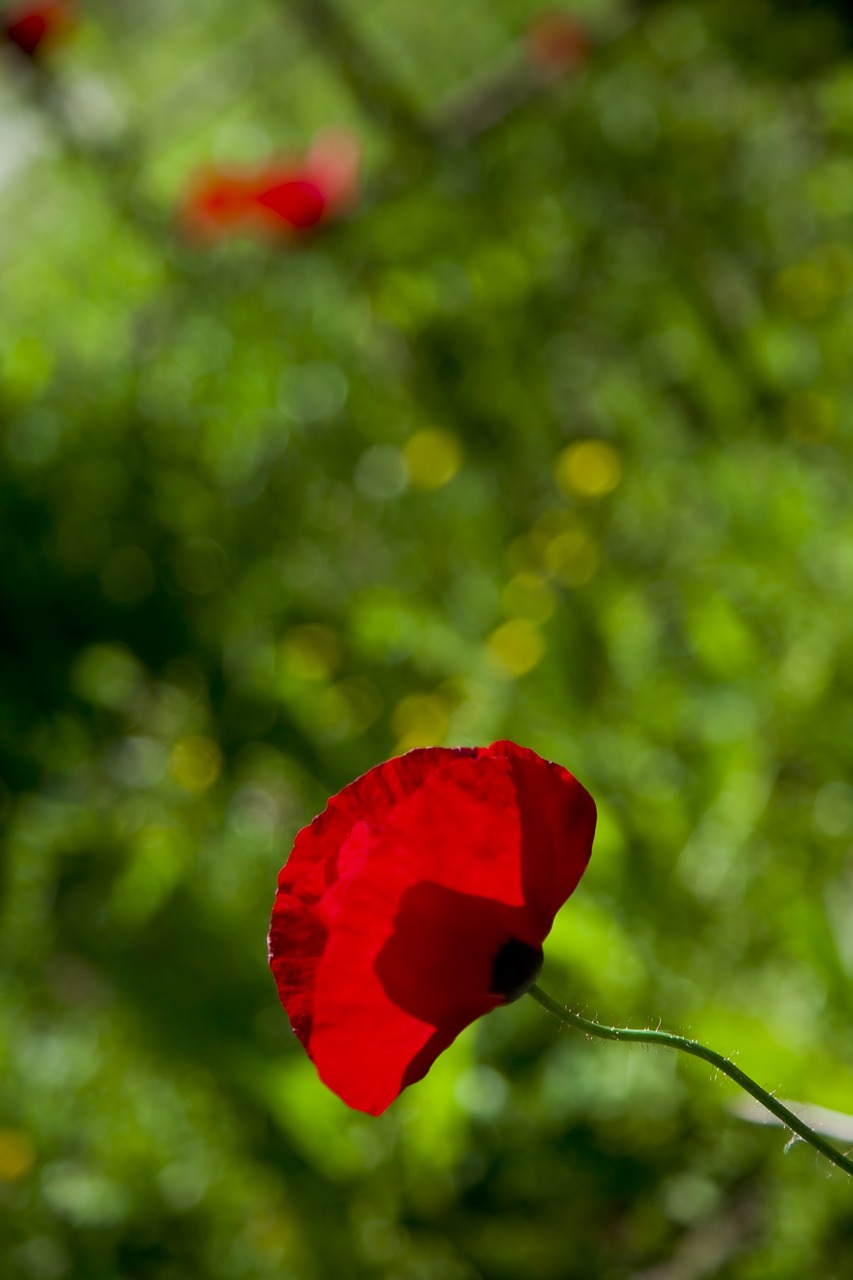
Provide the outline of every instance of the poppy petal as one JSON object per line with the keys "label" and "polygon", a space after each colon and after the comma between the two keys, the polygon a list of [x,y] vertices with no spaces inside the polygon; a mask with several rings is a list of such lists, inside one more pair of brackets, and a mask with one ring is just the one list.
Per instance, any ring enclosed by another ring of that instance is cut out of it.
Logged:
{"label": "poppy petal", "polygon": [[42,3],[24,4],[14,8],[5,18],[2,28],[7,39],[29,58],[35,59],[41,55],[43,48],[59,39],[73,24],[73,10],[71,5],[64,0],[42,0]]}
{"label": "poppy petal", "polygon": [[546,761],[530,750],[509,742],[497,742],[488,749],[495,754],[504,754],[510,763],[519,809],[522,840],[521,856],[525,903],[534,915],[543,939],[550,931],[556,913],[575,890],[589,861],[596,825],[596,806],[591,796],[570,772],[554,762]]}
{"label": "poppy petal", "polygon": [[[424,1074],[438,1055],[469,1022],[527,990],[539,970],[542,943],[557,908],[574,888],[588,858],[594,823],[594,803],[570,773],[509,742],[486,748],[431,748],[415,751],[374,768],[330,800],[325,812],[298,835],[290,860],[282,870],[270,934],[270,959],[281,1000],[323,1080],[351,1106],[377,1115],[409,1084]],[[566,821],[578,821],[579,834],[565,827]]]}
{"label": "poppy petal", "polygon": [[27,13],[14,21],[10,21],[6,28],[8,39],[27,55],[33,56],[36,52],[48,33],[48,21],[44,14],[38,12]]}
{"label": "poppy petal", "polygon": [[279,894],[276,900],[269,937],[269,961],[282,1001],[285,1005],[293,1030],[307,1049],[309,1043],[312,1027],[314,985],[317,965],[325,947],[327,939],[327,929],[311,908],[292,895]]}
{"label": "poppy petal", "polygon": [[347,129],[334,128],[322,131],[314,140],[306,158],[306,174],[322,192],[329,210],[341,210],[350,207],[357,199],[361,150],[357,136]]}
{"label": "poppy petal", "polygon": [[304,229],[314,226],[322,219],[326,205],[326,198],[315,181],[299,176],[278,179],[274,177],[256,195],[257,204],[277,219],[296,229]]}
{"label": "poppy petal", "polygon": [[[352,874],[367,856],[370,831],[379,828],[395,805],[418,788],[435,765],[435,749],[421,749],[370,770],[329,800],[326,810],[298,834],[289,859],[280,872],[269,938],[269,955],[279,995],[298,1037],[309,1051],[314,995],[313,975],[329,934],[326,923]],[[315,909],[323,899],[322,911]],[[465,756],[476,752],[462,751]]]}
{"label": "poppy petal", "polygon": [[508,939],[530,930],[525,911],[424,881],[402,889],[406,877],[362,875],[351,887],[317,971],[310,1052],[322,1079],[351,1106],[376,1114],[385,1109],[407,1083],[423,1075],[438,1055],[464,1027],[505,1001],[502,994],[490,990],[494,957]]}
{"label": "poppy petal", "polygon": [[559,11],[540,14],[529,27],[526,37],[527,55],[531,64],[542,72],[552,75],[576,70],[582,66],[589,53],[589,40],[586,32],[570,14]]}

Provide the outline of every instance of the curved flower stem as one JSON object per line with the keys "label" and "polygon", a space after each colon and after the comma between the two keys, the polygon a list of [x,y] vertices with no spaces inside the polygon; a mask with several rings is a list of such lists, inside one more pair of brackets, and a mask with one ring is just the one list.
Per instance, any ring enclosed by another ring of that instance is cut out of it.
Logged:
{"label": "curved flower stem", "polygon": [[599,1038],[618,1041],[654,1044],[676,1049],[707,1062],[732,1079],[800,1138],[809,1144],[838,1167],[853,1177],[853,1162],[725,1057],[695,1041],[668,1032],[604,1026],[570,1011],[534,984],[527,993],[546,1010],[565,1024]]}

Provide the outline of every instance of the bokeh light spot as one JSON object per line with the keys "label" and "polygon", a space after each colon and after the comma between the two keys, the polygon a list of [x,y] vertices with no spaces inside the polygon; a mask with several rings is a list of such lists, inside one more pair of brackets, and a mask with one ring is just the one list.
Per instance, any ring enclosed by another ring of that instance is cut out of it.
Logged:
{"label": "bokeh light spot", "polygon": [[535,625],[526,619],[514,619],[498,627],[489,637],[487,643],[487,650],[492,661],[504,674],[512,678],[521,677],[533,669],[541,660],[545,651],[544,640]]}
{"label": "bokeh light spot", "polygon": [[431,490],[439,489],[449,482],[457,473],[462,463],[462,451],[458,440],[451,432],[437,428],[428,428],[414,433],[403,447],[403,455],[411,484],[416,487]]}
{"label": "bokeh light spot", "polygon": [[621,459],[614,446],[605,441],[589,439],[574,442],[561,453],[556,463],[556,475],[559,486],[566,494],[595,499],[605,496],[614,490],[621,482],[623,471]]}
{"label": "bokeh light spot", "polygon": [[397,705],[391,715],[391,725],[398,738],[396,750],[402,752],[416,747],[441,744],[447,732],[449,720],[448,710],[443,700],[434,695],[414,694],[403,698]]}
{"label": "bokeh light spot", "polygon": [[142,690],[143,677],[141,668],[133,656],[123,648],[107,645],[95,645],[86,649],[75,662],[71,676],[72,687],[76,695],[91,703],[117,710],[128,710],[135,704]]}
{"label": "bokeh light spot", "polygon": [[507,584],[502,593],[501,601],[504,612],[511,618],[524,618],[536,624],[544,623],[551,617],[556,606],[554,594],[547,584],[539,575],[530,573],[521,573],[514,576]]}
{"label": "bokeh light spot", "polygon": [[188,735],[177,742],[170,753],[169,764],[169,771],[173,779],[185,790],[193,795],[200,795],[211,787],[220,773],[222,761],[219,749],[211,739],[200,735]]}
{"label": "bokeh light spot", "polygon": [[601,558],[598,546],[590,534],[580,527],[563,532],[549,542],[544,553],[545,566],[550,574],[566,587],[582,587],[594,577],[599,567]]}
{"label": "bokeh light spot", "polygon": [[834,434],[837,426],[838,412],[834,402],[822,394],[810,390],[792,395],[786,402],[784,410],[785,423],[790,434],[797,439],[806,442],[818,443],[827,439]]}
{"label": "bokeh light spot", "polygon": [[407,486],[409,476],[402,452],[393,445],[375,445],[366,450],[359,460],[355,470],[355,486],[362,495],[376,501],[381,501],[398,496],[404,491]]}
{"label": "bokeh light spot", "polygon": [[326,361],[318,360],[288,367],[282,376],[277,393],[278,406],[286,417],[300,425],[310,424],[332,418],[341,410],[347,399],[349,388],[347,376],[338,365]]}
{"label": "bokeh light spot", "polygon": [[804,262],[787,267],[776,278],[776,289],[781,299],[795,314],[800,320],[811,320],[818,316],[825,308],[832,296],[832,285],[827,275],[816,263]]}
{"label": "bokeh light spot", "polygon": [[848,836],[853,829],[853,787],[845,781],[837,780],[829,782],[822,787],[815,798],[813,811],[815,825],[820,832],[831,837]]}
{"label": "bokeh light spot", "polygon": [[280,651],[282,662],[287,673],[307,681],[321,681],[329,679],[340,666],[342,658],[342,644],[340,636],[330,627],[318,624],[304,624],[291,629],[283,639]]}
{"label": "bokeh light spot", "polygon": [[42,1179],[42,1194],[49,1207],[60,1218],[77,1226],[100,1228],[114,1227],[124,1219],[127,1208],[127,1193],[115,1182],[70,1159],[54,1163],[45,1168]]}
{"label": "bokeh light spot", "polygon": [[483,1065],[475,1065],[461,1074],[454,1085],[453,1094],[462,1109],[470,1115],[485,1121],[493,1120],[504,1111],[510,1095],[510,1087],[505,1077],[490,1067]]}
{"label": "bokeh light spot", "polygon": [[36,1158],[35,1146],[27,1133],[14,1129],[2,1129],[0,1133],[0,1180],[7,1182],[19,1181],[28,1175],[34,1166]]}

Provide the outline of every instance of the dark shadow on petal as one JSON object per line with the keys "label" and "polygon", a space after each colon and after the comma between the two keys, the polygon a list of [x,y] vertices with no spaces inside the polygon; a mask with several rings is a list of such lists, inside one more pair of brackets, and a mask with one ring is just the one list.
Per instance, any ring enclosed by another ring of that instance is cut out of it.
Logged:
{"label": "dark shadow on petal", "polygon": [[[504,1002],[504,995],[491,990],[495,957],[510,940],[519,939],[539,945],[525,911],[479,896],[468,895],[431,882],[421,882],[404,891],[394,923],[394,931],[377,956],[375,971],[389,1000],[408,1013],[437,1028],[439,1037],[449,1032],[445,1045],[468,1023]],[[440,1050],[426,1045],[421,1055],[430,1062]],[[417,1070],[417,1058],[410,1066],[408,1074]]]}

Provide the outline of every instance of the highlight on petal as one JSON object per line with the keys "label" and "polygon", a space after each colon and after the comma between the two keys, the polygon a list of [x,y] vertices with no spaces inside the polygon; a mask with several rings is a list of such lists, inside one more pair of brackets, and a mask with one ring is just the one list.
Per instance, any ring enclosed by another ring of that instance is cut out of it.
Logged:
{"label": "highlight on petal", "polygon": [[281,1001],[323,1081],[352,1107],[379,1115],[406,1086],[419,1079],[466,1025],[529,989],[541,966],[542,944],[559,906],[573,892],[589,859],[595,824],[595,802],[569,772],[514,744],[502,741],[486,748],[423,748],[379,765],[332,797],[323,813],[300,832],[280,876],[269,937],[270,962]]}

